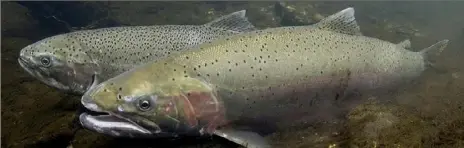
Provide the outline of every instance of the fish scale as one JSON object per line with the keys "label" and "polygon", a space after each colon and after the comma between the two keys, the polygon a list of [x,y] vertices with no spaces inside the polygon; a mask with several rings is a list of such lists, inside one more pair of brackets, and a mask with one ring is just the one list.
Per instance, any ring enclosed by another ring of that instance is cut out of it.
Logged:
{"label": "fish scale", "polygon": [[[90,110],[109,113],[111,115],[97,116],[82,114],[79,119],[85,128],[94,129],[107,124],[106,117],[110,117],[114,114],[124,117],[112,117],[122,121],[99,132],[111,135],[114,130],[123,131],[126,127],[139,126],[139,130],[155,129],[151,134],[132,132],[119,132],[117,136],[137,133],[142,135],[155,137],[159,134],[187,135],[195,133],[199,135],[214,134],[249,148],[259,148],[270,147],[261,135],[298,126],[303,126],[320,121],[326,121],[341,114],[355,104],[361,102],[362,98],[349,98],[352,93],[371,93],[392,88],[408,82],[419,76],[428,67],[433,66],[427,59],[431,53],[438,53],[446,47],[448,40],[444,40],[418,52],[406,50],[410,45],[409,39],[396,44],[362,35],[354,17],[354,8],[348,8],[326,18],[315,25],[271,28],[231,36],[200,45],[189,51],[157,61],[150,62],[132,69],[106,81],[92,86],[83,96],[81,102]],[[116,96],[122,96],[130,100],[118,100]]]}
{"label": "fish scale", "polygon": [[[175,25],[143,26],[115,27],[78,31],[49,37],[39,41],[22,49],[20,53],[20,61],[25,69],[37,78],[47,84],[62,90],[79,94],[83,94],[90,83],[93,74],[97,74],[101,81],[111,78],[140,64],[166,57],[172,54],[178,53],[202,43],[207,42],[223,37],[250,31],[255,30],[254,26],[249,22],[245,16],[246,10],[241,10],[224,16],[202,25]],[[49,58],[53,65],[49,67],[41,65],[40,58]]]}

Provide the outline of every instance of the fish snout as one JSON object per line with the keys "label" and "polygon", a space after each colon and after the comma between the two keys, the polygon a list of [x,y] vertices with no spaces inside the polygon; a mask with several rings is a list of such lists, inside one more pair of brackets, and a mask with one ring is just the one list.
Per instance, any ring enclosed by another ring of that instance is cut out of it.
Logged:
{"label": "fish snout", "polygon": [[28,73],[33,76],[38,77],[38,79],[42,79],[41,78],[37,73],[35,70],[36,69],[29,58],[22,56],[21,55],[18,59],[18,62],[19,64],[23,69],[24,70]]}
{"label": "fish snout", "polygon": [[18,63],[21,64],[19,65],[23,67],[26,66],[29,62],[30,61],[26,58],[22,56],[19,56],[18,61]]}
{"label": "fish snout", "polygon": [[85,95],[83,97],[82,95],[81,101],[82,105],[86,108],[92,111],[99,112],[103,112],[103,110],[99,108],[97,104],[93,99],[93,98],[90,97],[92,96]]}
{"label": "fish snout", "polygon": [[79,117],[80,124],[85,128],[89,130],[108,135],[115,137],[150,137],[152,136],[152,132],[137,125],[123,119],[118,118],[111,115],[104,115],[94,116],[86,113],[82,113]]}
{"label": "fish snout", "polygon": [[34,46],[36,45],[33,44],[29,45],[21,49],[19,53],[19,57],[21,58],[28,59],[33,56],[33,55],[35,52],[33,47],[36,47]]}
{"label": "fish snout", "polygon": [[90,110],[98,112],[103,112],[103,110],[98,107],[98,105],[94,99],[95,94],[98,93],[103,86],[102,84],[100,85],[99,86],[95,80],[94,81],[93,83],[89,88],[84,94],[81,99],[81,102],[83,106]]}
{"label": "fish snout", "polygon": [[32,60],[29,55],[25,54],[26,53],[21,52],[18,58],[18,62],[21,64],[24,64],[26,67],[26,65],[30,65],[32,62]]}

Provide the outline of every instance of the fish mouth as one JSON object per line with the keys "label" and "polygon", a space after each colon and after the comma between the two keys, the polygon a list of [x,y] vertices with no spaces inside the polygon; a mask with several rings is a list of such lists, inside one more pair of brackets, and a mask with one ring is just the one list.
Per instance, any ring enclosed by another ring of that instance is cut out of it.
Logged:
{"label": "fish mouth", "polygon": [[19,65],[31,75],[36,76],[35,72],[32,71],[32,67],[28,66],[30,65],[29,59],[28,61],[27,59],[23,57],[19,57],[18,60]]}
{"label": "fish mouth", "polygon": [[133,137],[142,138],[170,138],[177,137],[177,135],[169,133],[164,133],[158,128],[154,130],[150,130],[146,128],[127,118],[112,112],[106,112],[95,103],[92,98],[92,94],[100,89],[105,84],[98,84],[98,81],[94,75],[92,84],[89,88],[87,92],[82,96],[81,101],[83,106],[91,111],[95,112],[100,115],[93,115],[86,113],[80,114],[79,118],[81,125],[85,128],[99,133],[108,135],[116,137],[126,137],[135,138]]}
{"label": "fish mouth", "polygon": [[111,115],[91,115],[87,113],[82,113],[79,117],[80,122],[83,127],[90,130],[115,137],[151,137],[153,133],[148,130],[137,125],[127,121],[127,120]]}
{"label": "fish mouth", "polygon": [[[84,107],[93,112],[95,114],[84,113],[80,114],[79,119],[81,125],[85,128],[102,134],[109,135],[115,137],[131,137],[129,138],[138,137],[150,137],[154,134],[149,130],[142,127],[126,118],[121,117],[114,114],[110,112],[107,112],[100,108],[95,102],[91,100],[90,96],[88,95],[89,91],[81,98],[81,102]],[[94,91],[94,89],[90,89],[90,91]]]}
{"label": "fish mouth", "polygon": [[51,82],[47,80],[46,79],[37,69],[38,68],[34,67],[32,62],[27,58],[23,57],[19,57],[18,60],[19,65],[28,73],[32,76],[36,77],[36,78],[45,83],[48,85],[49,85],[53,86]]}
{"label": "fish mouth", "polygon": [[82,113],[79,117],[80,124],[85,128],[92,131],[103,134],[115,137],[136,138],[176,138],[179,136],[171,133],[159,132],[155,133],[132,122],[130,120],[109,114],[105,115],[91,115],[87,113]]}
{"label": "fish mouth", "polygon": [[63,84],[59,82],[55,79],[51,77],[47,77],[44,75],[47,75],[45,71],[40,69],[39,67],[35,66],[34,65],[32,61],[29,58],[20,56],[18,59],[18,62],[21,67],[28,73],[36,78],[40,81],[44,83],[49,86],[57,88],[64,90],[70,90],[70,87]]}
{"label": "fish mouth", "polygon": [[93,94],[101,88],[105,84],[99,84],[97,77],[98,76],[94,74],[92,77],[92,81],[90,86],[89,86],[87,90],[83,95],[81,99],[81,104],[86,108],[92,111],[99,112],[104,112],[92,99],[92,94]]}

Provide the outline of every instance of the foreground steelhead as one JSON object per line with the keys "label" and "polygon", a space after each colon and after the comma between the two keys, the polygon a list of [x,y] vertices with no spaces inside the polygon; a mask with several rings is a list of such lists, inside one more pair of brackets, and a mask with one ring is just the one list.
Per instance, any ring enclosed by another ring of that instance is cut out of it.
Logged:
{"label": "foreground steelhead", "polygon": [[80,120],[82,125],[89,129],[114,136],[143,137],[195,135],[204,135],[215,134],[247,147],[271,147],[261,136],[266,130],[288,128],[314,121],[339,110],[346,104],[346,96],[352,92],[387,88],[411,80],[419,75],[427,68],[429,55],[443,50],[447,44],[447,39],[418,52],[414,52],[404,49],[410,46],[409,40],[396,44],[360,35],[360,30],[355,20],[353,8],[348,8],[326,18],[317,24],[308,26],[272,28],[236,35],[199,46],[197,50],[193,50],[155,62],[147,63],[92,87],[82,98],[82,104],[90,110],[109,113],[108,115],[94,116],[81,113]]}
{"label": "foreground steelhead", "polygon": [[249,22],[245,16],[246,10],[241,10],[219,18],[203,25],[169,25],[147,26],[117,27],[78,31],[54,36],[43,39],[22,49],[18,60],[21,66],[29,73],[44,83],[48,85],[67,92],[79,94],[83,94],[88,88],[92,82],[92,75],[97,74],[101,81],[108,79],[132,68],[137,65],[147,62],[163,58],[171,54],[181,52],[199,44],[211,41],[221,37],[255,30],[255,27]]}

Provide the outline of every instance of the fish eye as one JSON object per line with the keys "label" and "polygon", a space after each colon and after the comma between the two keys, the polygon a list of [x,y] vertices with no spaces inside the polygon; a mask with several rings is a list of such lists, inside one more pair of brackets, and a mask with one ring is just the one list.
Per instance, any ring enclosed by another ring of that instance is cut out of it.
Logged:
{"label": "fish eye", "polygon": [[146,111],[150,109],[151,108],[151,104],[149,100],[145,99],[141,99],[140,101],[139,99],[138,105],[139,109],[143,111]]}
{"label": "fish eye", "polygon": [[47,67],[51,65],[50,58],[48,57],[41,57],[40,61],[43,66]]}

